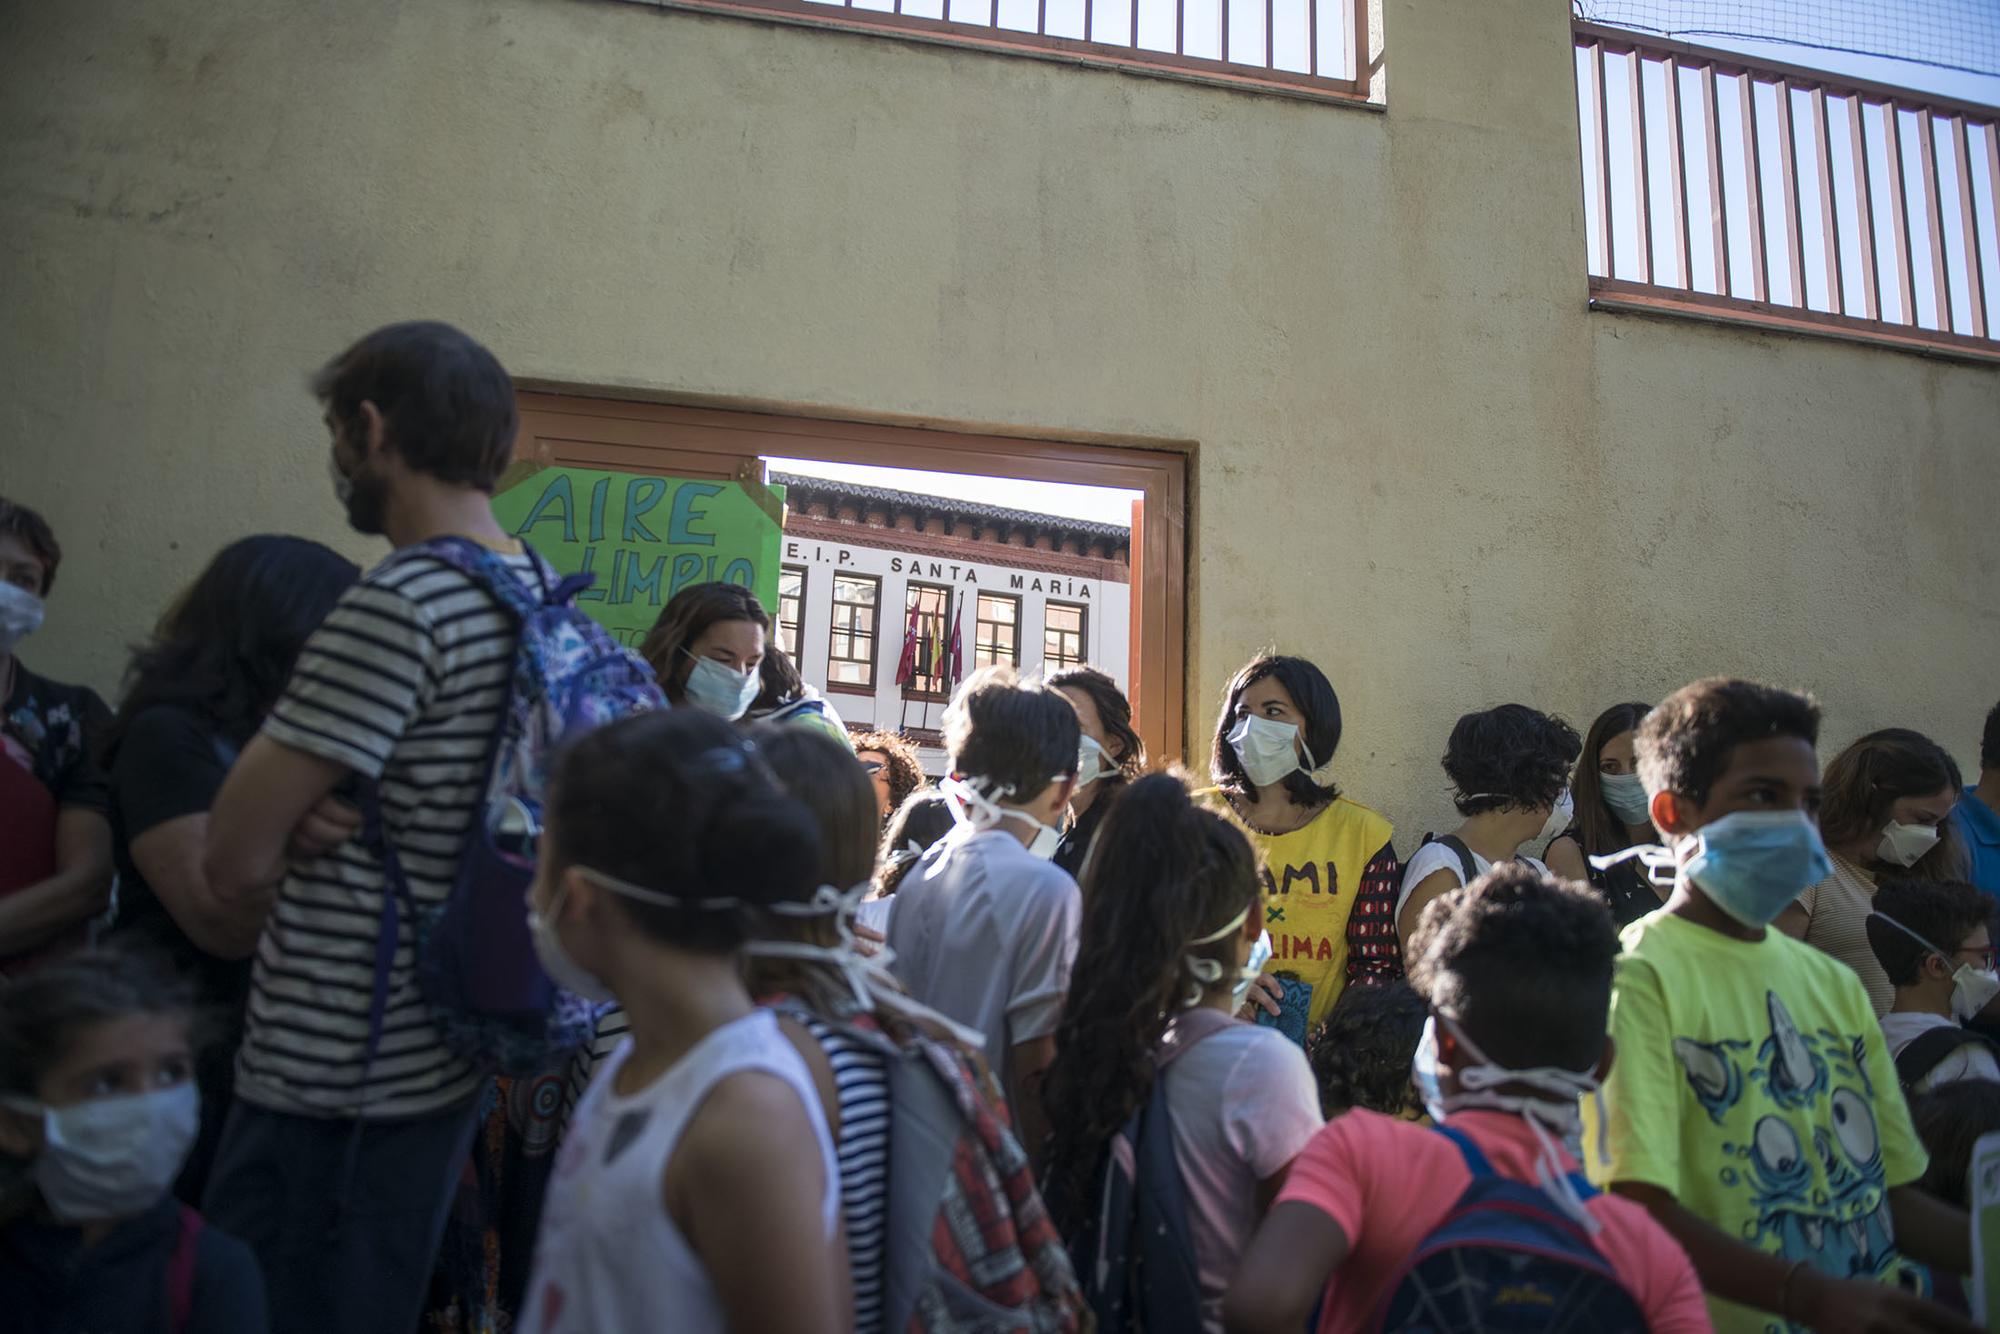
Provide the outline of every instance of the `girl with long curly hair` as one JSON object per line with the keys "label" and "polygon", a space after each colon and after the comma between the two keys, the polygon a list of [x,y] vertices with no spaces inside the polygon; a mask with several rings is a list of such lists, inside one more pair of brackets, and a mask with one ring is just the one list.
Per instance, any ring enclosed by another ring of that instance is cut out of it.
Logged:
{"label": "girl with long curly hair", "polygon": [[[1301,1049],[1276,1030],[1234,1020],[1236,986],[1264,923],[1258,856],[1240,828],[1227,817],[1196,804],[1177,774],[1153,774],[1133,781],[1106,817],[1086,879],[1079,949],[1042,1097],[1048,1123],[1044,1191],[1052,1217],[1073,1248],[1092,1231],[1111,1140],[1161,1079],[1174,1126],[1175,1155],[1195,1247],[1205,1329],[1221,1330],[1220,1305],[1238,1259],[1296,1155],[1322,1123],[1314,1078]],[[1090,1273],[1090,1257],[1073,1253],[1081,1273]],[[1173,1062],[1156,1075],[1164,1055]]]}

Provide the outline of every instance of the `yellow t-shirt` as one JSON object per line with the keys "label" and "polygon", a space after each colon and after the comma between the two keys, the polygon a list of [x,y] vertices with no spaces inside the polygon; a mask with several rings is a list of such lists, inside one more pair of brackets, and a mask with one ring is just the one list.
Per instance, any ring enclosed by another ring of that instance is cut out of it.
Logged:
{"label": "yellow t-shirt", "polygon": [[[1308,1032],[1322,1022],[1345,986],[1349,948],[1347,930],[1356,895],[1371,859],[1391,841],[1394,826],[1374,811],[1343,796],[1338,797],[1307,824],[1286,834],[1272,835],[1244,827],[1264,859],[1265,918],[1274,951],[1266,973],[1291,974],[1312,987],[1307,1016]],[[1197,799],[1226,814],[1236,815],[1225,794],[1217,787],[1196,793]]]}
{"label": "yellow t-shirt", "polygon": [[[1773,928],[1758,942],[1745,942],[1661,911],[1626,927],[1611,1004],[1610,1027],[1617,1049],[1603,1093],[1602,1127],[1592,1098],[1583,1099],[1588,1168],[1593,1182],[1643,1182],[1670,1191],[1682,1205],[1746,1244],[1815,1266],[1832,1275],[1895,1282],[1919,1270],[1896,1250],[1886,1190],[1920,1179],[1927,1166],[1868,996],[1848,967]],[[1762,1334],[1785,1327],[1779,1318],[1710,1296],[1717,1331]]]}

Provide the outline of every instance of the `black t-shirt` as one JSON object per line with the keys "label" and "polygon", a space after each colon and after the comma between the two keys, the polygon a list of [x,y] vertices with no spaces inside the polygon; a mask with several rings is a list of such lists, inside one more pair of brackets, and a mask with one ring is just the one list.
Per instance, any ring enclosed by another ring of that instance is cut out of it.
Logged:
{"label": "black t-shirt", "polygon": [[24,763],[52,794],[59,809],[81,809],[104,812],[109,804],[106,777],[97,761],[98,743],[112,716],[102,698],[88,687],[62,684],[36,675],[16,658],[13,684],[0,710],[0,744],[17,763]]}
{"label": "black t-shirt", "polygon": [[1580,826],[1573,826],[1561,836],[1573,840],[1583,852],[1589,882],[1604,898],[1618,926],[1622,927],[1658,909],[1663,901],[1651,885],[1645,865],[1634,857],[1601,870],[1590,862],[1590,853],[1585,849]]}
{"label": "black t-shirt", "polygon": [[130,857],[132,840],[174,819],[209,810],[234,758],[235,747],[217,736],[212,725],[197,712],[175,704],[149,707],[132,718],[112,758],[110,775],[115,858],[121,885],[116,931],[124,939],[161,949],[183,971],[193,976],[204,1002],[226,1002],[239,1011],[247,996],[251,962],[220,960],[205,953],[183,934]]}
{"label": "black t-shirt", "polygon": [[1083,867],[1102,821],[1125,784],[1123,778],[1109,777],[1101,780],[1103,789],[1085,812],[1073,822],[1065,832],[1052,859],[1055,864],[1070,874],[1072,878],[1080,880]]}

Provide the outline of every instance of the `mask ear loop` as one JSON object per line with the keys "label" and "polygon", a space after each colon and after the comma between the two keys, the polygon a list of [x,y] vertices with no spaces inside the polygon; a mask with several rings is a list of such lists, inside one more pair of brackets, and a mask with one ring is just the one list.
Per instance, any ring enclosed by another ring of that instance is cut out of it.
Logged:
{"label": "mask ear loop", "polygon": [[[1644,867],[1649,881],[1656,886],[1670,888],[1678,883],[1680,862],[1674,850],[1655,844],[1637,844],[1607,856],[1592,855],[1587,859],[1595,869],[1604,870],[1628,860],[1638,859]],[[1689,837],[1699,838],[1698,834]]]}
{"label": "mask ear loop", "polygon": [[[1224,973],[1224,967],[1220,961],[1208,957],[1183,955],[1183,962],[1193,979],[1182,1001],[1181,1009],[1192,1008],[1200,1004],[1208,988],[1221,980]],[[1224,939],[1241,928],[1247,920],[1251,905],[1246,905],[1242,911],[1216,931],[1188,942],[1189,947],[1215,943]]]}

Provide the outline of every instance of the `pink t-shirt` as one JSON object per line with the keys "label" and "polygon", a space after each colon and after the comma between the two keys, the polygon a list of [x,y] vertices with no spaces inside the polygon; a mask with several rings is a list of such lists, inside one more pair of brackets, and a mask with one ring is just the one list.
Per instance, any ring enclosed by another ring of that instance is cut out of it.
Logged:
{"label": "pink t-shirt", "polygon": [[[1293,1164],[1277,1202],[1297,1201],[1321,1210],[1337,1223],[1350,1242],[1349,1256],[1330,1281],[1317,1334],[1345,1334],[1366,1329],[1398,1272],[1425,1236],[1434,1231],[1472,1180],[1457,1145],[1431,1129],[1357,1108],[1341,1115],[1316,1134]],[[1609,1195],[1598,1195],[1586,1207],[1603,1223],[1594,1243],[1645,1314],[1653,1334],[1705,1334],[1713,1328],[1695,1270],[1677,1243],[1639,1204]],[[1468,1111],[1451,1116],[1450,1125],[1473,1140],[1502,1176],[1533,1183],[1539,1144],[1522,1119],[1502,1112]],[[1565,1157],[1565,1170],[1576,1171],[1576,1164]]]}

